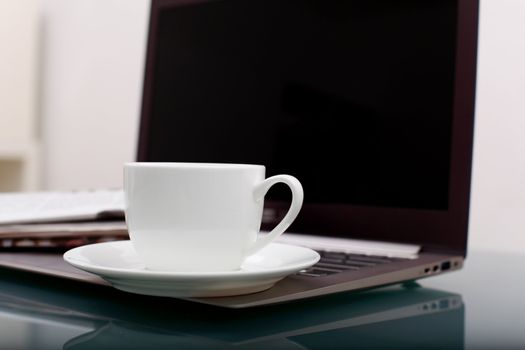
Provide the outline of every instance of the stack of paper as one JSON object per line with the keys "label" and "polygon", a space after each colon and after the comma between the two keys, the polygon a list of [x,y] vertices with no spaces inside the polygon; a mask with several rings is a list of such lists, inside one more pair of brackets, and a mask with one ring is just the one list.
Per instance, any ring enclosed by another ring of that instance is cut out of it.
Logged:
{"label": "stack of paper", "polygon": [[0,249],[19,249],[48,248],[67,249],[84,244],[128,238],[127,230],[124,220],[124,196],[122,190],[99,190],[95,191],[15,193],[0,193]]}

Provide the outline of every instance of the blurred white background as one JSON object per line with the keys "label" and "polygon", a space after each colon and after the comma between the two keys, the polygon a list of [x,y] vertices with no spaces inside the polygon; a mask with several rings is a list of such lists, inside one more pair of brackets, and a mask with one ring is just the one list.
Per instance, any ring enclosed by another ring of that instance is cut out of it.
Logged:
{"label": "blurred white background", "polygon": [[[74,189],[120,187],[122,180],[122,164],[135,158],[149,7],[149,0],[0,0],[0,190],[10,186],[22,189]],[[475,149],[473,178],[470,245],[477,248],[495,248],[510,251],[525,251],[525,103],[525,0],[482,0],[481,4]],[[13,145],[24,139],[23,145]],[[24,183],[15,179],[25,178]]]}
{"label": "blurred white background", "polygon": [[149,0],[38,0],[42,22],[41,29],[41,119],[43,148],[42,185],[44,189],[56,189],[122,187],[122,162],[134,160],[135,146],[140,108],[147,27],[149,16]]}

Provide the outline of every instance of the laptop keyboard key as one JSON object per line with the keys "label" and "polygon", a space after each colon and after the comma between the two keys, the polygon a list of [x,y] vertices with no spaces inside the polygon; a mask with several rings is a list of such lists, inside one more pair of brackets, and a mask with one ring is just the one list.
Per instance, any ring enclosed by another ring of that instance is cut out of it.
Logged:
{"label": "laptop keyboard key", "polygon": [[344,262],[344,258],[331,258],[321,257],[321,258],[319,262],[327,263],[338,264],[343,264]]}
{"label": "laptop keyboard key", "polygon": [[367,267],[379,265],[377,263],[360,261],[356,260],[347,260],[343,263],[348,266],[363,267]]}
{"label": "laptop keyboard key", "polygon": [[346,258],[346,256],[347,254],[343,252],[332,252],[322,251],[324,252],[320,252],[320,253],[322,257],[331,258],[338,258],[342,259]]}
{"label": "laptop keyboard key", "polygon": [[314,266],[319,267],[326,268],[335,269],[339,270],[339,272],[346,270],[356,270],[360,268],[359,266],[351,266],[344,264],[334,264],[322,262],[319,262]]}
{"label": "laptop keyboard key", "polygon": [[368,263],[380,264],[387,263],[394,261],[393,258],[384,257],[378,256],[371,256],[363,255],[349,254],[347,258],[347,260],[354,261],[358,261]]}

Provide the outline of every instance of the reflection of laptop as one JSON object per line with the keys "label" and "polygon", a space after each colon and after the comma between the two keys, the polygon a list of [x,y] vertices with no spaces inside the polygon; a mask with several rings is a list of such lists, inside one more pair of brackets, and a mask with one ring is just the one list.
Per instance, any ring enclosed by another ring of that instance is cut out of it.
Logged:
{"label": "reflection of laptop", "polygon": [[[345,344],[350,338],[354,347],[363,348],[370,347],[413,348],[421,348],[431,343],[437,348],[461,348],[464,341],[464,306],[460,295],[424,288],[407,289],[396,287],[381,288],[370,292],[331,296],[315,302],[308,301],[258,309],[249,309],[238,312],[191,304],[175,300],[157,299],[144,302],[145,297],[131,294],[120,295],[118,291],[107,293],[101,289],[82,290],[70,284],[60,287],[51,285],[40,288],[28,288],[20,285],[21,274],[8,274],[0,283],[0,318],[6,327],[19,322],[31,327],[33,336],[24,347],[53,348],[64,345],[66,349],[120,348],[124,344],[133,344],[135,348],[173,348],[177,346],[184,348],[228,348],[234,346],[241,349],[268,348],[326,348],[327,344]],[[11,348],[19,348],[18,343],[13,343]],[[178,310],[175,314],[166,310]]]}
{"label": "reflection of laptop", "polygon": [[[152,0],[138,156],[139,161],[223,162],[264,164],[268,176],[280,173],[295,175],[304,184],[305,202],[299,217],[282,240],[329,251],[315,267],[287,278],[265,292],[235,297],[204,299],[198,301],[229,307],[243,307],[281,302],[350,290],[357,290],[421,278],[461,268],[466,254],[473,130],[478,0],[389,1],[385,0],[320,1],[241,0]],[[7,253],[0,255],[0,264],[95,283],[104,283],[101,279],[68,266],[56,255]],[[276,187],[268,194],[263,226],[269,228],[280,220],[287,208],[288,193]]]}
{"label": "reflection of laptop", "polygon": [[[205,348],[225,348],[234,346],[238,349],[299,349],[326,348],[327,344],[345,344],[350,338],[354,346],[359,348],[376,347],[384,348],[385,341],[393,348],[423,348],[429,344],[433,344],[438,348],[461,348],[464,342],[464,307],[460,295],[430,290],[386,292],[382,295],[369,295],[353,300],[339,298],[328,304],[325,310],[305,310],[305,305],[296,308],[262,311],[258,309],[256,315],[251,314],[232,316],[219,314],[213,319],[204,320],[200,317],[190,319],[183,317],[177,322],[159,323],[149,329],[135,322],[115,320],[93,331],[74,338],[65,344],[64,349],[90,349],[99,344],[112,344],[116,348],[123,344],[125,338],[128,345],[131,338],[139,349],[153,343],[158,348],[171,348],[177,346],[184,348],[200,347]],[[374,307],[373,302],[380,302],[380,307]],[[337,301],[337,312],[332,308]]]}
{"label": "reflection of laptop", "polygon": [[[228,306],[246,306],[283,301],[416,279],[460,268],[466,253],[474,106],[478,0],[391,1],[385,0],[334,1],[230,0],[204,1],[154,0],[152,4],[138,154],[138,161],[221,162],[264,164],[268,176],[281,173],[293,174],[302,181],[305,191],[305,203],[299,217],[289,230],[298,235],[284,234],[283,240],[331,251],[314,268],[287,279],[268,291],[248,296],[205,300],[210,303]],[[263,225],[268,228],[280,221],[287,209],[290,194],[284,188],[268,193]]]}

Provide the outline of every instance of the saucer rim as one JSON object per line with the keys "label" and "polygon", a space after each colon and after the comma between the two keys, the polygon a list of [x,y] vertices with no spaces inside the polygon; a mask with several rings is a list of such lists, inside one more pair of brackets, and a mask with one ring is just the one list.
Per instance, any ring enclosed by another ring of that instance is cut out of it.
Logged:
{"label": "saucer rim", "polygon": [[[309,248],[302,246],[271,242],[268,246],[281,246],[298,251],[303,251],[303,255],[310,254],[311,256],[302,263],[296,263],[292,265],[281,265],[274,268],[266,268],[259,270],[243,270],[242,267],[238,270],[226,271],[181,271],[159,270],[149,270],[144,267],[140,268],[125,268],[105,267],[102,265],[95,265],[75,257],[76,254],[85,249],[93,249],[94,246],[111,245],[132,246],[131,240],[118,240],[120,241],[103,242],[86,245],[70,249],[63,254],[63,259],[68,263],[75,267],[100,276],[117,277],[112,274],[121,274],[126,276],[133,275],[135,279],[141,277],[150,278],[154,277],[165,278],[176,278],[197,279],[210,278],[208,279],[221,278],[244,278],[248,275],[258,275],[262,274],[269,277],[274,275],[279,276],[290,271],[297,271],[312,266],[320,260],[319,253]],[[259,252],[252,255],[259,255]]]}

